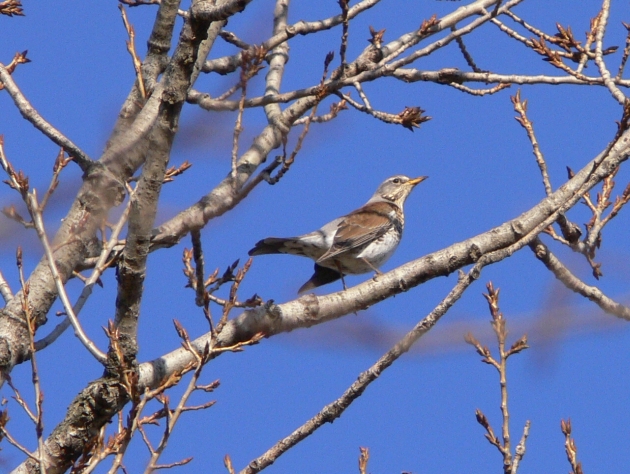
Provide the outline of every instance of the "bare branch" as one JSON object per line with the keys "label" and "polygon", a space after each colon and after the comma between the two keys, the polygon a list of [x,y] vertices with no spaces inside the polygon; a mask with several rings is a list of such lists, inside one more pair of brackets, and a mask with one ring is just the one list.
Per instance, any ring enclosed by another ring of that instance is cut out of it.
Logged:
{"label": "bare branch", "polygon": [[[300,21],[292,25],[286,25],[282,28],[278,28],[273,37],[261,44],[261,48],[269,51],[284,43],[291,38],[300,35],[305,36],[330,29],[342,23],[344,17],[340,14],[326,19],[310,22]],[[206,62],[203,68],[203,72],[216,72],[220,74],[227,74],[236,70],[239,66],[241,62],[240,53],[236,55],[216,59]],[[362,0],[349,8],[347,18],[350,20],[379,3],[381,0]],[[274,13],[274,17],[278,14]]]}
{"label": "bare branch", "polygon": [[569,474],[583,474],[581,463],[577,458],[577,448],[574,439],[571,437],[572,431],[571,419],[561,420],[561,430],[565,436],[565,450],[567,457],[573,471]]}
{"label": "bare branch", "polygon": [[44,248],[52,276],[54,280],[59,297],[62,302],[68,318],[74,329],[75,334],[84,346],[96,360],[103,364],[106,362],[106,356],[84,332],[72,307],[63,282],[57,268],[53,251],[48,240],[37,201],[35,190],[27,196],[27,206],[39,238]]}
{"label": "bare branch", "polygon": [[510,356],[528,348],[526,336],[524,336],[512,345],[510,349],[506,351],[507,323],[499,308],[499,288],[495,289],[491,281],[487,285],[488,293],[483,295],[487,300],[491,316],[491,325],[496,336],[499,353],[498,360],[493,358],[487,348],[479,349],[480,343],[469,333],[465,338],[466,342],[474,345],[484,358],[482,362],[490,360],[498,371],[501,397],[500,407],[502,418],[502,441],[495,435],[488,419],[478,408],[476,412],[476,418],[478,422],[486,431],[485,438],[500,451],[503,460],[503,474],[515,474],[519,463],[525,452],[525,442],[529,429],[530,421],[526,422],[523,436],[516,450],[515,456],[512,454],[510,433],[509,429],[510,415],[508,407],[507,372],[507,361]]}
{"label": "bare branch", "polygon": [[515,110],[519,115],[516,119],[526,131],[529,139],[532,145],[534,155],[542,176],[544,188],[547,195],[552,194],[552,189],[548,174],[547,167],[544,157],[541,151],[533,128],[533,124],[527,116],[527,100],[520,100],[520,89],[516,95],[511,98]]}
{"label": "bare branch", "polygon": [[[94,285],[98,282],[101,275],[109,265],[107,261],[110,257],[115,246],[119,243],[118,237],[126,223],[129,213],[130,200],[125,209],[118,222],[112,231],[109,241],[104,247],[95,264],[94,269],[91,275],[84,283],[84,287],[81,294],[73,307],[74,314],[78,315],[93,291]],[[67,317],[53,329],[50,334],[35,343],[35,349],[38,351],[47,347],[55,341],[71,324],[71,318]]]}
{"label": "bare branch", "polygon": [[501,83],[494,87],[485,89],[472,89],[466,86],[460,84],[456,82],[446,84],[468,94],[475,96],[480,96],[491,95],[511,86],[511,84],[505,83]]}
{"label": "bare branch", "polygon": [[35,353],[34,341],[36,326],[36,321],[32,314],[31,307],[28,298],[30,291],[30,286],[25,281],[23,271],[21,248],[18,248],[17,262],[22,293],[21,292],[23,311],[24,311],[31,353],[31,366],[32,382],[34,389],[36,411],[34,417],[30,410],[26,410],[29,415],[34,418],[38,448],[39,459],[38,464],[41,471],[45,473],[45,455],[43,435],[44,426],[43,423],[43,396],[37,363]]}
{"label": "bare branch", "polygon": [[327,405],[316,415],[288,436],[281,440],[266,452],[257,458],[251,461],[245,469],[241,470],[239,474],[256,474],[271,464],[286,451],[310,435],[326,423],[331,423],[347,409],[383,371],[393,364],[399,357],[410,349],[415,342],[430,330],[461,296],[471,283],[476,279],[481,268],[480,264],[476,266],[466,275],[460,273],[457,283],[445,298],[423,319],[371,367],[359,375],[357,379],[344,393],[341,397]]}
{"label": "bare branch", "polygon": [[[475,72],[479,73],[484,72],[476,64],[474,60],[468,51],[464,43],[462,38],[458,36],[456,39],[457,44],[466,62],[471,68]],[[456,31],[456,25],[451,26],[451,31]]]}
{"label": "bare branch", "polygon": [[367,474],[367,466],[369,458],[369,452],[368,448],[361,447],[360,449],[359,466],[359,473],[362,474]]}
{"label": "bare branch", "polygon": [[[487,72],[483,73],[467,72],[460,71],[456,69],[448,69],[437,71],[427,71],[421,70],[400,68],[391,73],[392,76],[405,82],[417,82],[419,81],[441,83],[455,82],[457,83],[470,82],[476,82],[494,84],[498,83],[528,85],[542,84],[557,85],[565,84],[586,86],[591,85],[604,85],[602,77],[582,76],[582,79],[572,76],[528,75],[519,75],[521,74],[507,75],[498,74]],[[630,87],[630,80],[615,80],[613,82],[624,87]]]}
{"label": "bare branch", "polygon": [[[279,305],[267,304],[249,311],[230,321],[214,343],[219,346],[233,344],[241,340],[247,340],[255,333],[259,332],[270,335],[320,323],[367,308],[376,303],[440,275],[447,275],[464,266],[479,261],[494,263],[509,256],[535,239],[538,234],[547,228],[577,202],[583,194],[605,176],[621,162],[626,160],[628,156],[622,141],[617,141],[610,149],[607,156],[599,155],[564,185],[537,205],[517,218],[507,222],[487,232],[428,255],[379,276],[378,281],[371,280],[339,293],[323,296],[306,295],[296,300]],[[140,368],[140,386],[154,386],[163,373],[169,373],[177,367],[190,361],[185,352],[180,349],[163,356],[159,361],[142,364]],[[199,349],[211,340],[207,334],[192,342]],[[600,163],[594,169],[593,163]]]}
{"label": "bare branch", "polygon": [[627,31],[626,39],[622,59],[621,59],[617,75],[615,76],[615,80],[618,80],[622,78],[628,58],[630,55],[630,25],[624,22],[622,22]]}
{"label": "bare branch", "polygon": [[607,313],[622,319],[630,321],[630,308],[623,305],[613,300],[607,296],[596,287],[588,285],[575,276],[539,239],[535,239],[530,245],[536,256],[554,275],[558,279],[569,289],[591,300]]}
{"label": "bare branch", "polygon": [[45,120],[32,106],[24,96],[15,83],[4,65],[0,64],[0,81],[12,98],[15,104],[24,118],[30,122],[46,136],[59,146],[63,147],[84,172],[88,171],[93,162],[89,156],[65,136]]}
{"label": "bare branch", "polygon": [[595,45],[595,61],[598,67],[604,83],[611,93],[614,99],[622,105],[628,100],[625,95],[616,85],[612,79],[603,59],[603,39],[608,19],[610,7],[610,0],[603,0],[601,12],[597,26]]}
{"label": "bare branch", "polygon": [[[27,58],[28,50],[25,50],[21,52],[16,52],[11,62],[6,66],[6,70],[9,74],[13,74],[13,73],[19,64],[31,63],[31,60]],[[4,84],[0,83],[0,90],[4,89]]]}
{"label": "bare branch", "polygon": [[8,303],[13,298],[13,294],[9,285],[1,271],[0,272],[0,294],[6,303]]}
{"label": "bare branch", "polygon": [[348,18],[349,8],[349,0],[338,0],[338,4],[339,4],[341,8],[342,24],[342,34],[340,46],[340,55],[341,67],[342,71],[345,70],[347,64],[346,61],[346,54],[348,43],[348,38],[349,22]]}
{"label": "bare branch", "polygon": [[137,84],[142,98],[145,99],[147,95],[144,84],[144,80],[142,76],[142,64],[135,50],[135,31],[132,25],[128,21],[125,9],[121,3],[119,7],[124,25],[129,37],[129,41],[126,42],[128,52],[130,53],[137,78]]}
{"label": "bare branch", "polygon": [[526,448],[526,441],[528,437],[531,424],[530,420],[527,420],[524,427],[522,436],[520,441],[515,449],[515,455],[512,464],[512,474],[516,474],[521,461],[524,456]]}

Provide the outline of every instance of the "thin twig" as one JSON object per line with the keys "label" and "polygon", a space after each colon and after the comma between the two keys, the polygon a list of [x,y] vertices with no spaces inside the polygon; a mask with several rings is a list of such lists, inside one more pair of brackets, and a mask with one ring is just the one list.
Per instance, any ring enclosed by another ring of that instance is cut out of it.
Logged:
{"label": "thin twig", "polygon": [[245,469],[241,470],[239,474],[256,474],[274,462],[280,456],[295,445],[310,435],[326,423],[331,423],[347,409],[383,371],[393,364],[400,356],[409,350],[416,341],[430,330],[461,296],[471,283],[476,279],[483,264],[477,264],[466,274],[460,273],[457,283],[445,298],[437,305],[435,309],[424,318],[371,367],[359,375],[357,379],[344,393],[341,397],[326,406],[314,417],[309,420],[288,436],[280,441],[259,457],[251,461]]}
{"label": "thin twig", "polygon": [[[27,59],[28,50],[20,52],[16,52],[11,62],[6,66],[6,70],[9,74],[13,74],[13,73],[19,64],[24,64],[32,62],[28,57]],[[0,82],[0,90],[4,90],[4,85]]]}
{"label": "thin twig", "polygon": [[503,83],[499,84],[494,87],[485,89],[473,89],[463,85],[456,82],[452,82],[447,84],[448,85],[463,92],[467,93],[474,96],[480,96],[491,95],[496,93],[504,89],[511,87],[511,84],[507,83]]}
{"label": "thin twig", "polygon": [[627,31],[625,45],[621,61],[619,67],[618,72],[615,78],[616,82],[622,78],[628,58],[630,55],[630,25],[624,22],[622,22]]}
{"label": "thin twig", "polygon": [[342,22],[342,34],[340,48],[341,72],[345,70],[347,64],[346,61],[346,54],[348,43],[348,35],[349,23],[348,19],[349,5],[349,0],[338,0],[338,3],[341,8]]}
{"label": "thin twig", "polygon": [[596,38],[596,34],[597,26],[601,16],[601,11],[596,17],[591,20],[591,25],[590,30],[587,34],[586,41],[584,47],[585,52],[583,53],[577,68],[577,72],[581,72],[585,68],[587,63],[589,59],[594,59],[594,54],[596,53],[590,51],[592,45]]}
{"label": "thin twig", "polygon": [[41,211],[43,212],[46,207],[49,200],[53,193],[56,189],[58,187],[59,181],[58,177],[61,172],[69,163],[72,159],[68,158],[64,158],[65,150],[61,148],[54,163],[53,168],[53,174],[48,188],[40,204]]}
{"label": "thin twig", "polygon": [[585,297],[596,304],[605,312],[624,320],[630,321],[630,307],[625,306],[613,300],[604,294],[600,289],[595,286],[588,285],[573,274],[547,247],[540,239],[535,239],[529,245],[536,256],[554,275],[560,281],[569,289]]}
{"label": "thin twig", "polygon": [[8,384],[14,392],[14,399],[20,406],[31,420],[33,423],[37,423],[37,417],[32,411],[25,400],[24,400],[16,386],[13,383],[11,376],[9,374],[6,378]]}
{"label": "thin twig", "polygon": [[367,474],[367,468],[369,457],[369,449],[364,447],[360,447],[359,466],[359,473],[362,474]]}
{"label": "thin twig", "polygon": [[198,381],[202,371],[204,362],[204,357],[200,356],[193,350],[192,352],[197,360],[197,364],[194,372],[184,392],[180,398],[179,402],[175,410],[171,412],[167,406],[167,410],[170,414],[168,417],[164,432],[159,444],[152,454],[149,462],[145,470],[145,474],[149,474],[158,468],[157,462],[167,445],[174,428],[182,413],[189,398],[196,389]]}
{"label": "thin twig", "polygon": [[90,353],[103,365],[106,361],[107,357],[87,336],[83,330],[73,309],[55,263],[54,255],[49,243],[48,238],[45,231],[41,213],[38,207],[35,189],[27,197],[26,202],[39,238],[43,246],[48,262],[52,277],[55,283],[59,297],[62,302],[67,315],[75,331],[75,334]]}
{"label": "thin twig", "polygon": [[228,472],[228,474],[235,474],[235,473],[230,456],[227,453],[224,457],[224,464]]}
{"label": "thin twig", "polygon": [[332,120],[338,116],[339,112],[343,110],[347,110],[346,101],[347,100],[343,99],[341,101],[333,103],[330,108],[330,112],[319,116],[309,117],[311,116],[302,117],[294,122],[294,125],[302,125],[309,121],[312,123],[324,123]]}
{"label": "thin twig", "polygon": [[127,5],[130,7],[135,7],[143,5],[147,5],[160,4],[162,0],[119,0],[120,3]]}
{"label": "thin twig", "polygon": [[204,269],[204,259],[201,241],[201,234],[199,230],[191,230],[191,236],[193,248],[193,255],[195,263],[196,281],[196,302],[197,306],[203,306],[205,300]]}
{"label": "thin twig", "polygon": [[411,129],[408,127],[417,127],[422,123],[431,119],[431,117],[421,115],[425,112],[425,111],[418,107],[406,107],[402,112],[395,114],[372,109],[367,101],[367,105],[362,104],[352,99],[349,95],[338,92],[335,92],[336,95],[343,99],[344,103],[348,104],[355,108],[355,109],[368,114],[379,120],[389,124],[403,125],[406,128]]}
{"label": "thin twig", "polygon": [[515,449],[515,454],[512,465],[512,470],[511,474],[516,474],[518,470],[519,465],[525,453],[526,447],[526,441],[528,437],[531,424],[530,420],[527,420],[524,427],[522,436],[520,441]]}
{"label": "thin twig", "polygon": [[573,471],[569,474],[583,474],[583,470],[581,464],[577,458],[577,447],[574,438],[571,437],[572,432],[572,428],[571,419],[561,420],[561,430],[565,436],[565,450],[567,457]]}
{"label": "thin twig", "polygon": [[249,52],[243,52],[240,76],[240,80],[237,87],[241,89],[241,96],[239,101],[238,112],[233,134],[233,142],[231,158],[231,176],[233,180],[236,179],[237,171],[238,149],[238,143],[239,137],[243,129],[242,123],[244,112],[248,81],[258,73],[262,67],[260,63],[264,55],[264,50],[258,49],[252,54]]}
{"label": "thin twig", "polygon": [[595,61],[599,69],[602,79],[616,101],[623,105],[627,99],[625,95],[617,86],[612,79],[610,74],[603,59],[603,40],[609,15],[610,5],[610,0],[603,0],[600,18],[597,27],[595,46]]}
{"label": "thin twig", "polygon": [[28,457],[38,463],[40,462],[40,459],[34,455],[12,437],[5,427],[0,426],[0,433],[2,436],[2,438],[6,438],[8,442],[19,450],[23,453]]}
{"label": "thin twig", "polygon": [[0,80],[13,100],[23,117],[30,122],[45,135],[58,145],[63,147],[84,172],[88,171],[93,162],[89,156],[70,140],[45,120],[29,102],[22,93],[13,80],[10,74],[4,66],[0,63]]}
{"label": "thin twig", "polygon": [[547,197],[553,192],[548,173],[546,162],[542,153],[533,128],[533,122],[531,122],[527,116],[527,100],[521,100],[520,94],[520,89],[511,99],[515,110],[519,115],[516,119],[526,131],[529,139],[532,145],[534,155],[542,176],[543,183]]}
{"label": "thin twig", "polygon": [[370,103],[360,83],[358,82],[354,82],[353,84],[365,106],[365,110],[369,111],[367,112],[372,112],[372,108]]}
{"label": "thin twig", "polygon": [[[503,468],[504,474],[515,474],[515,468],[525,454],[525,434],[522,439],[517,450],[520,454],[513,457],[512,453],[509,426],[510,415],[508,407],[507,372],[507,361],[510,356],[518,353],[528,348],[526,335],[520,338],[510,348],[506,349],[507,330],[506,321],[498,306],[499,300],[499,288],[495,289],[491,281],[487,285],[488,293],[483,295],[487,300],[491,316],[491,325],[496,336],[499,353],[498,359],[493,357],[488,347],[484,346],[470,333],[465,335],[465,341],[474,346],[478,354],[482,356],[482,361],[496,368],[499,373],[499,378],[501,397],[500,409],[502,416],[502,423],[501,427],[502,441],[495,435],[489,421],[480,409],[476,410],[476,420],[486,431],[486,439],[501,452],[503,460]],[[528,433],[529,429],[528,421],[523,432]]]}
{"label": "thin twig", "polygon": [[107,474],[116,474],[121,465],[128,446],[134,433],[138,429],[139,423],[139,417],[147,403],[158,394],[163,392],[167,387],[168,380],[165,383],[153,391],[146,390],[144,396],[140,400],[134,401],[127,418],[127,427],[122,431],[123,435],[119,442],[118,450],[110,468]]}
{"label": "thin twig", "polygon": [[[126,224],[130,209],[130,199],[126,207],[113,230],[107,244],[103,249],[95,265],[92,273],[86,281],[83,289],[73,308],[74,314],[78,315],[93,291],[94,285],[98,282],[101,275],[109,265],[107,261],[114,247],[119,243],[118,236]],[[66,318],[53,329],[50,334],[35,343],[35,347],[37,351],[44,349],[55,341],[72,323],[67,315]]]}
{"label": "thin twig", "polygon": [[[464,43],[462,38],[458,36],[456,39],[459,49],[467,63],[473,71],[478,73],[483,72],[476,64],[474,60],[468,51]],[[451,31],[456,31],[456,25],[451,26]]]}
{"label": "thin twig", "polygon": [[124,25],[130,39],[126,43],[127,49],[132,58],[133,64],[137,79],[138,86],[142,97],[146,99],[146,93],[143,76],[142,75],[142,63],[137,54],[135,47],[135,31],[133,26],[129,22],[123,5],[119,3],[119,7]]}
{"label": "thin twig", "polygon": [[218,34],[223,40],[241,49],[246,50],[251,48],[253,46],[240,39],[237,35],[229,31],[223,30]]}
{"label": "thin twig", "polygon": [[46,474],[45,452],[45,448],[43,436],[44,425],[43,424],[43,396],[36,358],[34,340],[36,328],[36,324],[28,298],[30,293],[30,285],[27,284],[24,277],[22,262],[22,250],[18,247],[17,261],[19,276],[22,292],[22,308],[27,328],[31,356],[30,357],[32,379],[35,395],[35,404],[36,408],[35,421],[36,436],[38,445],[39,463],[39,467],[42,474]]}

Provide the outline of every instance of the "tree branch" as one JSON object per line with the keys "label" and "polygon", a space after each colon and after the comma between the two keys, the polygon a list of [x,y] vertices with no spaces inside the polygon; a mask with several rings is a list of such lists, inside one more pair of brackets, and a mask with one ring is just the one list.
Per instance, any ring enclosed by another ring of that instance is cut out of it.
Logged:
{"label": "tree branch", "polygon": [[[268,337],[275,334],[322,323],[369,307],[389,297],[406,291],[431,279],[449,274],[467,265],[484,260],[498,261],[510,256],[516,251],[534,240],[536,236],[579,201],[582,195],[596,184],[628,157],[630,147],[621,138],[610,149],[607,156],[599,155],[563,186],[535,206],[518,217],[488,231],[403,265],[378,277],[378,281],[370,280],[341,292],[323,296],[308,295],[280,305],[268,304],[245,312],[228,323],[215,341],[209,333],[191,342],[200,351],[208,343],[213,348],[231,345],[249,339],[256,333],[263,333]],[[166,376],[192,361],[185,350],[178,349],[158,359],[140,365],[140,382],[141,387],[155,387]],[[630,138],[630,131],[622,136]]]}
{"label": "tree branch", "polygon": [[559,280],[569,289],[587,298],[595,303],[605,312],[625,320],[630,321],[630,307],[625,306],[613,300],[607,296],[597,287],[588,285],[574,275],[548,248],[541,240],[537,238],[529,244],[530,247],[536,256],[554,275]]}
{"label": "tree branch", "polygon": [[281,440],[263,454],[250,462],[239,474],[254,474],[261,471],[276,461],[278,457],[309,436],[326,423],[331,423],[342,415],[345,410],[358,398],[362,395],[369,385],[375,380],[402,355],[408,351],[421,337],[434,327],[439,320],[459,299],[464,292],[478,276],[481,268],[477,265],[467,274],[460,273],[458,282],[444,299],[424,318],[373,365],[367,370],[361,373],[353,384],[336,400],[327,405],[316,415],[286,437]]}
{"label": "tree branch", "polygon": [[30,103],[22,93],[13,80],[11,75],[1,63],[0,65],[0,80],[11,97],[23,117],[55,143],[63,148],[68,153],[84,172],[88,172],[94,162],[91,158],[69,139],[44,119]]}

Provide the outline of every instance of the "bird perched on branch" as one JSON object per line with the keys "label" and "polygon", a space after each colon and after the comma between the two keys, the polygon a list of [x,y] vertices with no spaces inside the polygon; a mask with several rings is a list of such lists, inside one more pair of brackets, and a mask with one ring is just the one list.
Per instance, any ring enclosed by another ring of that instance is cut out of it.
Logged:
{"label": "bird perched on branch", "polygon": [[381,272],[377,269],[390,258],[401,240],[404,224],[403,204],[415,186],[428,178],[423,176],[413,179],[403,175],[395,175],[384,181],[365,205],[345,216],[335,219],[316,231],[296,237],[282,238],[270,237],[259,241],[249,252],[250,256],[269,254],[290,254],[308,257],[315,261],[314,274],[297,292],[300,293],[337,280],[348,274],[360,274],[372,271]]}

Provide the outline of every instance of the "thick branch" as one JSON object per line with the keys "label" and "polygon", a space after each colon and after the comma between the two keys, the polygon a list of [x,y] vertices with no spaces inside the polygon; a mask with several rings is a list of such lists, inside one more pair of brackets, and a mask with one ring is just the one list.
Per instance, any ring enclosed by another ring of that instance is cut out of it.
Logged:
{"label": "thick branch", "polygon": [[202,198],[196,203],[156,229],[152,241],[152,249],[173,246],[192,230],[202,229],[210,219],[220,216],[234,207],[243,199],[252,188],[244,185],[260,164],[264,162],[271,151],[280,146],[283,131],[308,110],[317,102],[315,98],[307,98],[296,102],[285,110],[282,115],[282,120],[278,119],[273,125],[269,125],[257,136],[252,145],[242,156],[238,161],[236,177],[232,178],[231,173],[213,190]]}
{"label": "thick branch", "polygon": [[[438,276],[445,276],[467,265],[473,264],[481,259],[503,259],[534,240],[536,236],[581,199],[581,195],[600,181],[622,162],[626,160],[630,150],[626,142],[630,141],[630,132],[626,132],[618,143],[614,145],[607,157],[598,156],[564,185],[537,205],[516,218],[486,232],[411,262],[379,276],[377,281],[370,280],[341,292],[323,296],[308,295],[280,305],[267,305],[245,312],[228,323],[216,340],[212,340],[209,333],[193,341],[197,350],[202,350],[208,343],[212,348],[227,346],[250,339],[259,332],[268,336],[318,324],[367,308],[385,299],[410,289]],[[140,365],[140,384],[144,387],[155,387],[165,377],[191,362],[190,356],[185,349],[178,349],[160,358]],[[602,162],[595,170],[594,164]]]}
{"label": "thick branch", "polygon": [[[145,82],[144,89],[150,93],[156,85],[157,78],[165,69],[168,63],[168,58],[167,54],[170,49],[177,12],[181,0],[162,0],[159,4],[158,11],[148,43],[147,55],[142,65],[142,76]],[[132,125],[145,104],[145,99],[141,96],[137,81],[133,86],[122,107],[112,133],[108,141],[107,148],[112,144],[118,142],[121,135],[125,134]]]}
{"label": "thick branch", "polygon": [[[110,209],[121,202],[124,195],[124,184],[144,161],[150,142],[150,133],[160,114],[164,114],[163,102],[174,104],[184,100],[186,91],[190,84],[190,76],[195,57],[189,53],[175,54],[172,61],[178,66],[165,74],[164,81],[178,86],[165,88],[158,83],[147,101],[131,123],[115,132],[100,160],[94,163],[84,177],[84,183],[53,242],[57,267],[62,281],[66,282],[75,268],[89,256],[90,245]],[[4,317],[0,318],[0,371],[10,371],[14,365],[28,358],[29,352],[19,296],[2,310]],[[46,315],[57,296],[54,280],[51,276],[47,261],[43,258],[29,278],[31,293],[30,299],[37,326],[46,322]],[[208,25],[197,23],[193,39],[195,46],[191,49],[196,51],[196,47],[206,34]]]}

